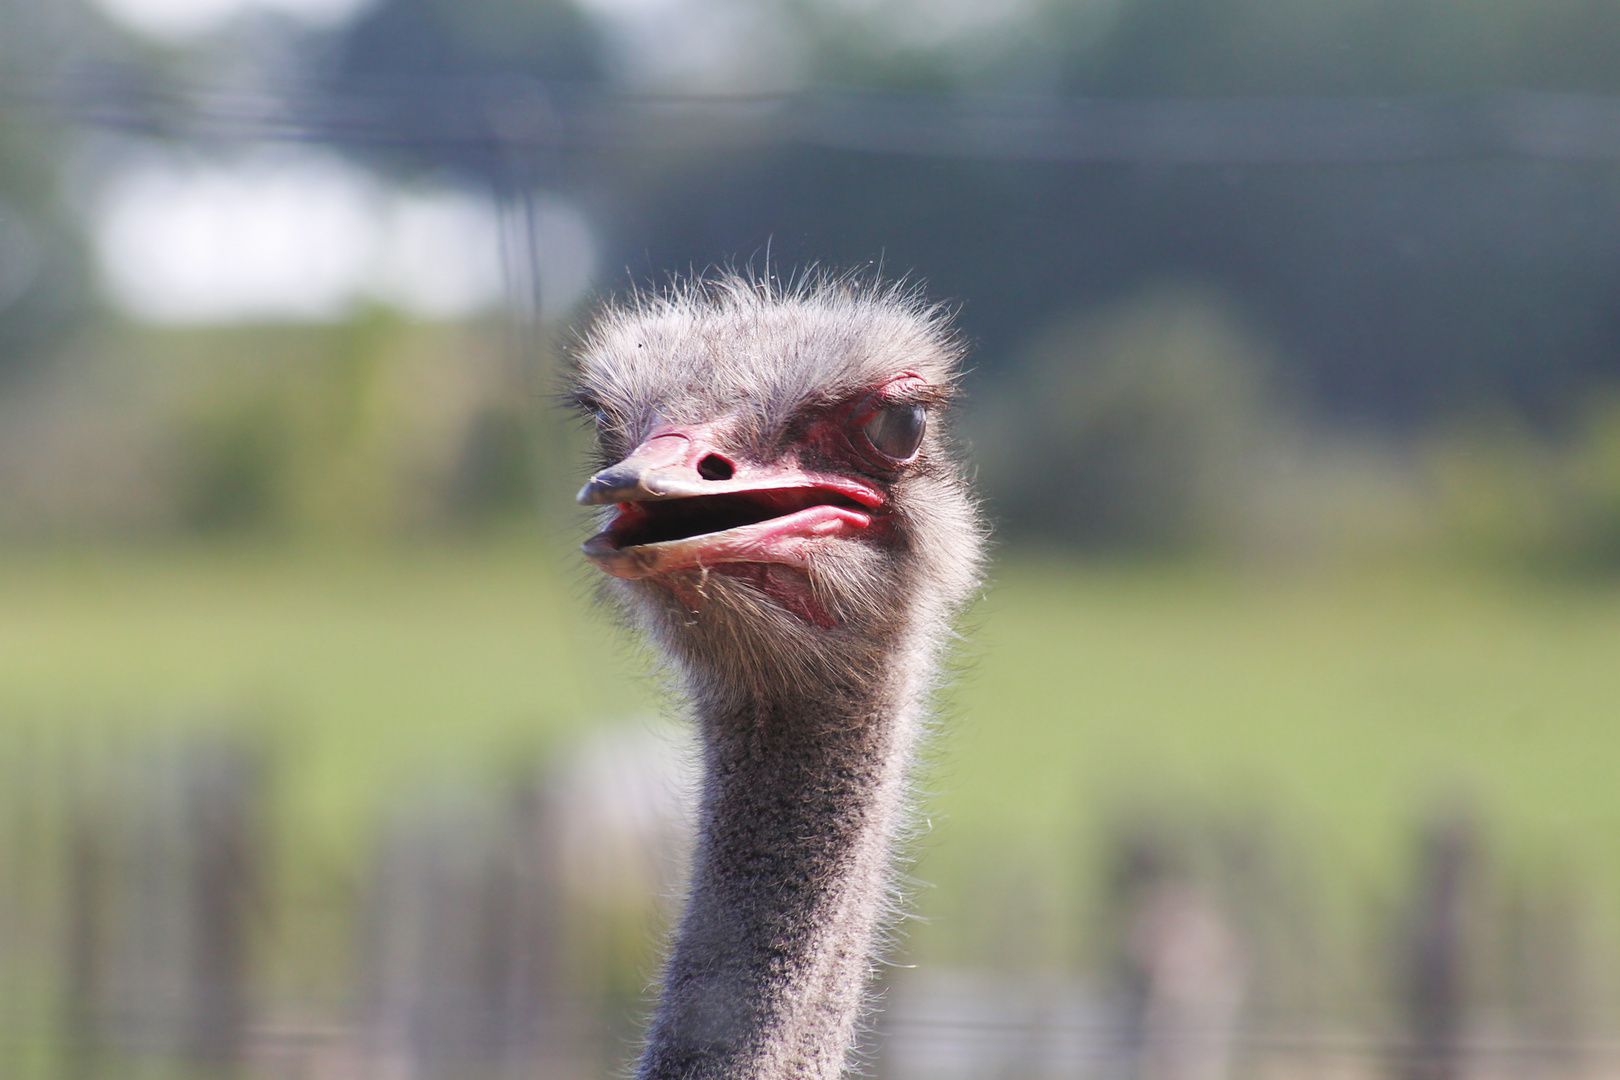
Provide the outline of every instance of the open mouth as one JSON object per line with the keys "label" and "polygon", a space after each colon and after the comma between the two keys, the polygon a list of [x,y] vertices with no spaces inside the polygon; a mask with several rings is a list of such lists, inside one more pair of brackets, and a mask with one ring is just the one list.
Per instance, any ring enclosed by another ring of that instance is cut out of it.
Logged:
{"label": "open mouth", "polygon": [[865,512],[865,507],[852,498],[824,488],[788,488],[619,504],[619,512],[605,535],[619,549],[682,540],[767,522],[818,506],[835,507],[857,512]]}
{"label": "open mouth", "polygon": [[636,578],[679,570],[742,563],[806,565],[815,546],[825,540],[863,530],[873,523],[873,505],[827,486],[793,486],[617,503],[617,512],[608,527],[585,542],[584,553],[600,568],[617,577]]}

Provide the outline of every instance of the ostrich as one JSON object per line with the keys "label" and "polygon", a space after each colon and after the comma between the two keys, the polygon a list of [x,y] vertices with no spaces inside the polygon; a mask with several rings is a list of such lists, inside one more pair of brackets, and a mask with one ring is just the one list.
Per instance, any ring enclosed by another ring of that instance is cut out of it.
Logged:
{"label": "ostrich", "polygon": [[824,276],[789,287],[730,275],[688,282],[605,309],[574,352],[570,401],[595,421],[601,467],[579,493],[578,502],[605,510],[583,553],[602,570],[610,599],[659,646],[698,722],[704,775],[689,895],[664,972],[660,997],[638,1067],[641,1080],[833,1080],[845,1071],[893,895],[895,847],[906,822],[908,770],[953,619],[976,585],[984,535],[969,489],[940,429],[961,354],[945,314],[905,288]]}

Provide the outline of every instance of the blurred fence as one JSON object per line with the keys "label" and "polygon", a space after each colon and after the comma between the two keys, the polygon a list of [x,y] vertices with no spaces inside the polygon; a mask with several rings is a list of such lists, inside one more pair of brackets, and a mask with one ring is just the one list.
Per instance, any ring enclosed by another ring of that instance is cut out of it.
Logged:
{"label": "blurred fence", "polygon": [[[568,758],[493,790],[453,789],[419,794],[386,814],[331,919],[346,946],[297,940],[299,892],[283,880],[298,857],[278,836],[272,758],[262,745],[213,736],[67,754],[22,746],[6,757],[0,809],[0,1076],[94,1078],[590,1078],[620,1075],[630,1059],[686,841],[690,755],[645,732],[605,734]],[[1603,920],[1580,904],[1575,884],[1493,863],[1481,819],[1453,806],[1418,822],[1406,884],[1340,928],[1312,907],[1309,871],[1269,823],[1212,821],[1209,814],[1126,815],[1113,830],[1097,894],[1075,913],[1084,955],[1025,967],[1002,963],[888,969],[866,1052],[870,1072],[887,1080],[1096,1078],[1100,1080],[1224,1080],[1237,1077],[1362,1077],[1401,1080],[1588,1077],[1620,1074],[1620,1038],[1604,981],[1615,958],[1603,946]],[[288,972],[320,971],[324,991]]]}

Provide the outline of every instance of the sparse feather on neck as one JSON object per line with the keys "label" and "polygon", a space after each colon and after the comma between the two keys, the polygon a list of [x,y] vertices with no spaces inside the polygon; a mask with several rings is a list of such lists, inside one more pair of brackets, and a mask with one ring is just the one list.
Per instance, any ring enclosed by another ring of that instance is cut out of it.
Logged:
{"label": "sparse feather on neck", "polygon": [[[840,470],[883,493],[870,528],[806,545],[794,564],[701,565],[607,583],[607,596],[655,641],[678,675],[701,730],[705,759],[703,805],[687,910],[677,935],[639,1075],[647,1080],[834,1080],[845,1068],[891,898],[895,849],[907,815],[908,774],[953,619],[976,587],[984,540],[975,505],[940,423],[962,355],[945,313],[910,288],[821,274],[788,286],[726,274],[635,297],[601,312],[575,355],[573,401],[596,417],[603,466],[619,462],[660,432],[703,433],[743,466],[764,469],[781,460],[828,475]],[[854,404],[898,380],[930,410],[930,424],[914,458],[888,464],[839,426]]]}

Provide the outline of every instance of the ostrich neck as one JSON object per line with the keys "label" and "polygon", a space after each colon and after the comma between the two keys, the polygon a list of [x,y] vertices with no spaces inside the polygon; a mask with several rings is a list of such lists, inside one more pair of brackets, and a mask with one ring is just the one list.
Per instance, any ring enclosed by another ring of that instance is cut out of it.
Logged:
{"label": "ostrich neck", "polygon": [[663,995],[637,1075],[644,1080],[832,1080],[841,1075],[859,1020],[882,917],[888,907],[894,837],[904,812],[906,777],[919,708],[907,680],[894,676],[882,684],[814,706],[780,701],[748,701],[710,708],[701,716],[706,772],[690,897],[667,968]]}

